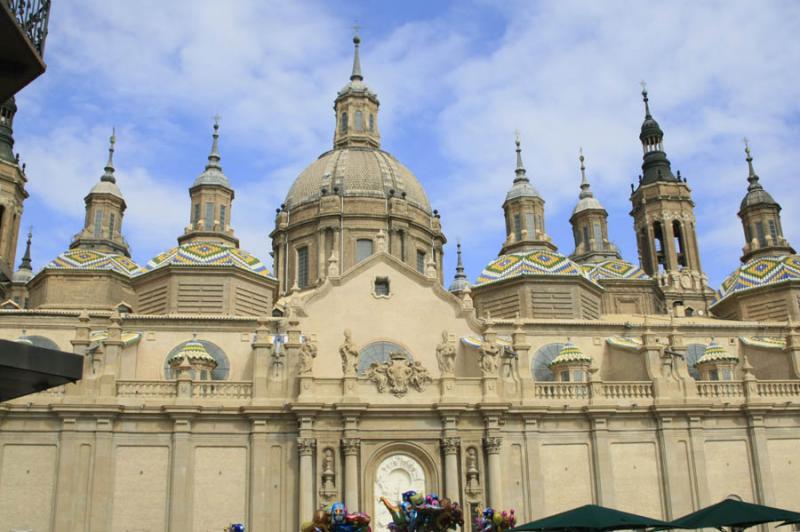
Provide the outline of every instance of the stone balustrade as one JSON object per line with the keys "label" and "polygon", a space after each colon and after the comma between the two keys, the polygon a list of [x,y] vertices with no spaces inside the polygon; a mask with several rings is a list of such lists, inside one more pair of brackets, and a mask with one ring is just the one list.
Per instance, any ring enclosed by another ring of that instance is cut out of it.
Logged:
{"label": "stone balustrade", "polygon": [[192,385],[192,398],[213,398],[236,399],[250,399],[252,396],[252,382],[223,381],[194,381]]}
{"label": "stone balustrade", "polygon": [[800,396],[800,381],[794,380],[773,380],[771,381],[758,381],[756,387],[757,393],[759,397],[795,397]]}
{"label": "stone balustrade", "polygon": [[730,398],[745,398],[744,382],[740,381],[696,381],[698,397],[709,398],[719,398],[723,399]]}
{"label": "stone balustrade", "polygon": [[536,382],[534,385],[534,395],[537,399],[548,400],[579,400],[588,399],[589,395],[589,384],[585,382]]}
{"label": "stone balustrade", "polygon": [[117,396],[121,397],[168,398],[177,396],[177,382],[173,380],[163,381],[142,381],[120,380],[116,382],[117,388]]}
{"label": "stone balustrade", "polygon": [[651,382],[647,381],[643,382],[635,381],[619,381],[615,382],[603,382],[601,388],[601,393],[604,398],[613,400],[636,399],[652,399],[654,396],[653,386]]}

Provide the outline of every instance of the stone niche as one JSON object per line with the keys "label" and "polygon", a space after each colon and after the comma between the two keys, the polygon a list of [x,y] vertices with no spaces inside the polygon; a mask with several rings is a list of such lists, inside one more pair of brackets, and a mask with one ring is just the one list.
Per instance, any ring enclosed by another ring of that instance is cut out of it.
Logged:
{"label": "stone niche", "polygon": [[472,289],[474,303],[479,316],[484,316],[487,312],[494,318],[510,319],[518,316],[522,318],[577,319],[586,319],[591,320],[600,319],[603,289],[597,285],[581,277],[563,278],[541,276],[510,279],[479,286]]}

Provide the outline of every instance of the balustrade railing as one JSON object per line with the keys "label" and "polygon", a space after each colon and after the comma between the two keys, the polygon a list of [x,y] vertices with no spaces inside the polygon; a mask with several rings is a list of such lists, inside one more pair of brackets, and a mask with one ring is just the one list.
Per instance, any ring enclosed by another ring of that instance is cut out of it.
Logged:
{"label": "balustrade railing", "polygon": [[601,388],[603,397],[610,399],[629,399],[654,398],[652,382],[624,381],[616,382],[603,383]]}
{"label": "balustrade railing", "polygon": [[743,398],[745,395],[743,381],[696,381],[698,396],[705,398]]}
{"label": "balustrade railing", "polygon": [[248,399],[252,397],[252,382],[212,381],[194,381],[192,385],[192,397],[197,398],[202,398],[206,397],[236,399]]}
{"label": "balustrade railing", "polygon": [[539,399],[550,400],[588,399],[589,395],[589,387],[588,383],[582,382],[536,382],[534,388],[534,396]]}
{"label": "balustrade railing", "polygon": [[800,396],[800,381],[794,380],[795,381],[784,380],[776,381],[758,381],[756,387],[758,396],[763,397],[796,397]]}
{"label": "balustrade railing", "polygon": [[177,385],[176,381],[125,381],[121,380],[117,382],[117,395],[120,397],[151,397],[155,398],[170,397],[177,397]]}

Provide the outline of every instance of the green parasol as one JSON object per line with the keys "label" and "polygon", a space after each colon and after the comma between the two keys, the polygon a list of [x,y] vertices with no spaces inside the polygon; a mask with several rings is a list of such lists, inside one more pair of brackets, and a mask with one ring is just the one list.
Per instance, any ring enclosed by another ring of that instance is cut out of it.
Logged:
{"label": "green parasol", "polygon": [[705,528],[733,527],[744,528],[761,524],[779,521],[789,522],[800,520],[800,513],[741,501],[733,498],[729,498],[720,502],[701,509],[680,518],[674,520],[670,523],[672,528],[694,529]]}
{"label": "green parasol", "polygon": [[671,528],[670,523],[663,521],[596,505],[586,505],[534,521],[525,524],[515,528],[510,532],[519,531],[591,531],[646,528],[650,527]]}

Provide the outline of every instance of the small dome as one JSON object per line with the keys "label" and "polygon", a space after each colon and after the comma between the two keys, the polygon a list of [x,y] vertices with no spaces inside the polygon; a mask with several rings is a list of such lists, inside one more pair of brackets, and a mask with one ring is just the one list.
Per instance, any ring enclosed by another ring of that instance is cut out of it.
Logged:
{"label": "small dome", "polygon": [[471,286],[469,282],[466,277],[456,277],[454,279],[449,287],[449,292],[459,292],[463,291]]}
{"label": "small dome", "polygon": [[695,362],[695,367],[701,364],[712,362],[727,361],[738,362],[738,355],[730,353],[723,347],[714,342],[712,342],[705,350],[702,356]]}
{"label": "small dome", "polygon": [[573,211],[573,215],[586,210],[604,210],[604,208],[600,202],[593,196],[587,196],[589,197],[580,198]]}
{"label": "small dome", "polygon": [[203,185],[215,185],[231,189],[232,188],[228,179],[219,167],[211,166],[205,169],[194,181],[192,187]]}
{"label": "small dome", "polygon": [[800,255],[785,255],[783,256],[770,256],[755,258],[747,262],[741,266],[724,280],[712,305],[733,294],[760,287],[772,285],[787,281],[800,280]]}
{"label": "small dome", "polygon": [[48,264],[44,269],[67,270],[97,270],[114,271],[128,277],[134,277],[144,272],[143,269],[129,258],[120,254],[108,253],[85,249],[77,248],[66,251]]}
{"label": "small dome", "polygon": [[590,356],[583,353],[581,349],[573,344],[568,342],[569,343],[564,344],[559,353],[547,366],[551,367],[564,364],[591,364],[592,360]]}
{"label": "small dome", "polygon": [[124,200],[122,193],[120,189],[115,182],[106,180],[101,180],[90,190],[90,194],[109,194],[117,197]]}
{"label": "small dome", "polygon": [[516,180],[506,195],[506,201],[517,198],[526,197],[542,198],[539,193],[530,183],[527,179],[525,180]]}
{"label": "small dome", "polygon": [[187,267],[228,267],[232,266],[265,277],[270,277],[270,273],[267,267],[262,261],[243,250],[216,243],[206,242],[191,242],[168,250],[149,261],[147,265],[148,271],[157,269],[171,265]]}
{"label": "small dome", "polygon": [[26,283],[32,279],[34,275],[31,269],[22,268],[15,271],[12,276],[12,282],[17,283]]}
{"label": "small dome", "polygon": [[654,118],[648,114],[642,124],[641,129],[640,136],[640,140],[644,141],[645,139],[654,137],[663,138],[663,132],[658,123]]}
{"label": "small dome", "polygon": [[182,362],[184,358],[190,363],[201,364],[214,368],[217,366],[217,362],[212,355],[210,355],[203,344],[195,339],[186,343],[181,350],[176,353],[169,358],[168,362],[173,368]]}
{"label": "small dome", "polygon": [[407,201],[423,210],[427,213],[431,213],[430,203],[422,186],[412,172],[389,153],[379,149],[355,147],[349,147],[329,151],[322,155],[301,173],[293,183],[285,199],[286,206],[290,209],[309,203],[319,201],[325,188],[327,194],[334,194],[334,187],[345,197],[360,197],[389,198],[393,189],[395,197],[401,197],[404,193]]}
{"label": "small dome", "polygon": [[476,281],[477,286],[513,278],[544,275],[549,276],[581,277],[589,279],[579,265],[559,253],[548,250],[534,250],[534,251],[510,253],[499,257],[486,266]]}
{"label": "small dome", "polygon": [[598,263],[586,264],[581,266],[586,275],[591,279],[596,281],[605,279],[622,280],[648,280],[651,278],[640,268],[633,264],[620,259],[609,259]]}
{"label": "small dome", "polygon": [[743,210],[747,207],[758,205],[778,205],[778,204],[767,191],[760,187],[750,190],[749,190],[743,199],[740,205],[740,209]]}

